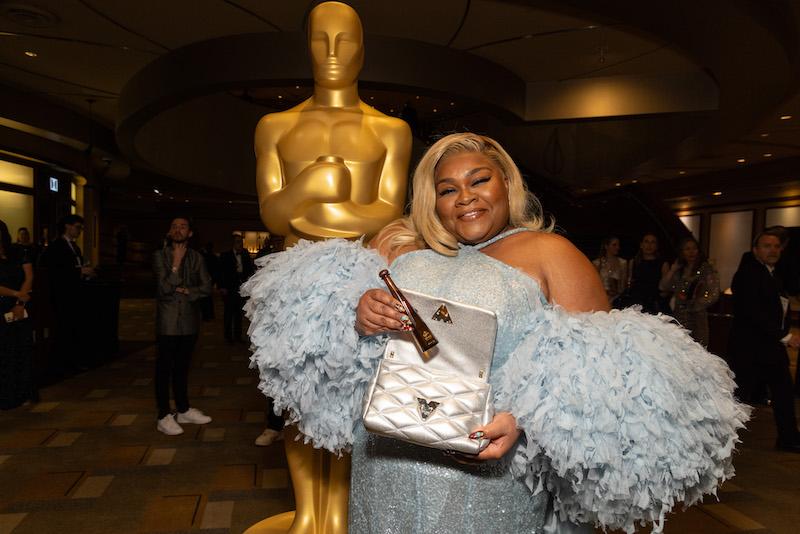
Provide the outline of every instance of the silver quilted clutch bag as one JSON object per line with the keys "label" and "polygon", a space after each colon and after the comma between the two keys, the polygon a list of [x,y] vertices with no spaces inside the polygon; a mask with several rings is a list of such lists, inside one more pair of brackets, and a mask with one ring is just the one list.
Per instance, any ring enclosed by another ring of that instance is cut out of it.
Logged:
{"label": "silver quilted clutch bag", "polygon": [[468,437],[476,428],[489,423],[494,416],[491,387],[488,380],[493,355],[497,325],[495,313],[483,309],[406,290],[401,290],[440,342],[437,346],[429,350],[429,359],[424,359],[407,333],[393,334],[386,347],[382,361],[364,399],[363,423],[367,431],[427,447],[476,455],[490,443],[488,439],[473,440]]}

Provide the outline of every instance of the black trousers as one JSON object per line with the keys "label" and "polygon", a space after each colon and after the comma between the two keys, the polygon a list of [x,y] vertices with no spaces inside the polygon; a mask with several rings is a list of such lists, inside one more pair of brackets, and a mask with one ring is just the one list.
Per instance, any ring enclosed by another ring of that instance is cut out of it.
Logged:
{"label": "black trousers", "polygon": [[177,411],[182,413],[189,409],[188,390],[188,376],[192,354],[198,335],[184,335],[174,336],[158,335],[158,351],[155,369],[155,389],[159,420],[172,412],[170,405],[170,384],[171,384]]}
{"label": "black trousers", "polygon": [[234,290],[229,289],[224,301],[224,337],[228,340],[241,340],[242,336],[242,329],[243,307],[245,299],[238,294],[238,289]]}
{"label": "black trousers", "polygon": [[775,346],[767,358],[757,361],[752,360],[744,362],[740,360],[734,368],[739,389],[738,394],[739,398],[749,402],[765,385],[769,388],[772,404],[773,413],[777,429],[778,439],[784,442],[793,442],[799,438],[795,412],[793,383],[790,374],[788,356],[783,345],[779,347]]}

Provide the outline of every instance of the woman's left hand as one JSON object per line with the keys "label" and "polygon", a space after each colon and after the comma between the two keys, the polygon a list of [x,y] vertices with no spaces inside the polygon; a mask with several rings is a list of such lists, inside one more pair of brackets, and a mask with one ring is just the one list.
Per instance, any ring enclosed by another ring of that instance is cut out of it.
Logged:
{"label": "woman's left hand", "polygon": [[521,430],[517,428],[515,416],[508,412],[502,412],[496,414],[492,421],[487,425],[474,430],[470,437],[477,436],[479,432],[483,432],[483,437],[491,440],[490,443],[483,451],[473,458],[479,460],[494,460],[502,458],[512,448],[519,438]]}

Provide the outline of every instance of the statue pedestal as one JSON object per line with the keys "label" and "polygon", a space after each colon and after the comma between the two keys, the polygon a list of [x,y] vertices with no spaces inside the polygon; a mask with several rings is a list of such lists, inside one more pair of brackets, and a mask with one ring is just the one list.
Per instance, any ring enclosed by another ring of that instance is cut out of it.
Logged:
{"label": "statue pedestal", "polygon": [[267,518],[253,525],[244,532],[244,534],[286,534],[291,527],[295,516],[295,511],[291,511]]}

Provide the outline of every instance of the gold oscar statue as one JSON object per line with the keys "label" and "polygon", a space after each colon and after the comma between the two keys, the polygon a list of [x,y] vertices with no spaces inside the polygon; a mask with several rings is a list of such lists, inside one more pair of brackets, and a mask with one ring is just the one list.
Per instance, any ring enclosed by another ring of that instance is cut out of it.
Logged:
{"label": "gold oscar statue", "polygon": [[[358,99],[357,81],[364,59],[363,32],[359,17],[351,7],[339,2],[325,2],[314,8],[309,15],[308,40],[315,84],[313,96],[287,111],[267,115],[260,120],[255,133],[255,148],[257,160],[257,185],[261,218],[271,233],[286,236],[286,247],[295,244],[299,239],[358,238],[364,235],[370,238],[389,222],[401,216],[405,200],[411,144],[411,131],[404,121],[385,115]],[[350,468],[350,456],[340,458],[295,440],[299,432],[293,427],[286,429],[285,446],[296,502],[296,510],[261,521],[247,530],[246,534],[286,533],[297,534],[346,534]]]}

